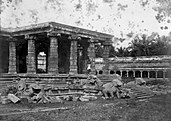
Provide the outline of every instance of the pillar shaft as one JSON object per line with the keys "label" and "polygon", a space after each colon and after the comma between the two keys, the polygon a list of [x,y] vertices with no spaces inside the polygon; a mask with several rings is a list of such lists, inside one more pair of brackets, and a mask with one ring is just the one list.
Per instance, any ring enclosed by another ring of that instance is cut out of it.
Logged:
{"label": "pillar shaft", "polygon": [[165,80],[166,76],[165,78],[166,70],[164,70],[163,73],[163,77]]}
{"label": "pillar shaft", "polygon": [[121,69],[120,74],[121,78],[122,77],[122,73],[123,71]]}
{"label": "pillar shaft", "polygon": [[27,36],[26,38],[28,41],[28,48],[27,63],[27,73],[31,74],[35,74],[36,72],[36,59],[35,55],[36,57],[35,52],[35,39],[37,39],[33,36]]}
{"label": "pillar shaft", "polygon": [[109,45],[104,45],[103,57],[105,65],[103,69],[104,70],[104,74],[108,74],[109,70],[109,59],[108,61],[109,55]]}
{"label": "pillar shaft", "polygon": [[128,69],[126,72],[126,77],[129,77],[128,73]]}
{"label": "pillar shaft", "polygon": [[87,46],[85,46],[83,48],[83,52],[84,59],[83,62],[84,60],[83,64],[84,62],[83,73],[86,74],[87,72]]}
{"label": "pillar shaft", "polygon": [[155,71],[155,78],[157,78],[157,73],[159,72]]}
{"label": "pillar shaft", "polygon": [[133,71],[133,77],[135,77],[135,71]]}
{"label": "pillar shaft", "polygon": [[142,79],[143,75],[142,73],[144,72],[140,71],[140,76]]}
{"label": "pillar shaft", "polygon": [[48,67],[48,73],[51,74],[58,74],[58,42],[57,37],[53,36],[50,36],[50,50],[49,54]]}
{"label": "pillar shaft", "polygon": [[94,74],[96,73],[95,66],[95,43],[92,41],[90,41],[90,42],[87,52],[88,50],[88,56],[90,60],[91,68],[91,72],[89,73]]}
{"label": "pillar shaft", "polygon": [[8,73],[12,74],[16,74],[17,73],[16,70],[16,46],[15,41],[11,40],[10,42],[9,40],[9,64]]}
{"label": "pillar shaft", "polygon": [[148,78],[150,78],[150,72],[148,70]]}
{"label": "pillar shaft", "polygon": [[71,41],[70,52],[70,69],[69,73],[72,74],[77,74],[78,73],[78,69],[76,68],[78,68],[77,63],[77,37],[76,36],[72,37],[74,36],[70,37]]}

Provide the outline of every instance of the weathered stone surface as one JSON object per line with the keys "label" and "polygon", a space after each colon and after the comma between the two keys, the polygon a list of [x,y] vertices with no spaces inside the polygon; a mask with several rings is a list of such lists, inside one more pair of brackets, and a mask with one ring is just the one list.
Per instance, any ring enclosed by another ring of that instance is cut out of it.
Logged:
{"label": "weathered stone surface", "polygon": [[109,58],[108,60],[109,56],[109,46],[107,45],[104,46],[103,57],[105,65],[103,68],[104,72],[104,74],[108,74],[109,72]]}
{"label": "weathered stone surface", "polygon": [[25,80],[20,80],[17,85],[19,91],[26,89],[26,84]]}
{"label": "weathered stone surface", "polygon": [[53,74],[58,74],[58,42],[57,37],[53,36],[50,36],[50,51],[49,58],[48,69],[48,73]]}
{"label": "weathered stone surface", "polygon": [[8,94],[7,98],[13,102],[14,103],[16,103],[21,100],[16,96],[13,94]]}
{"label": "weathered stone surface", "polygon": [[27,64],[27,73],[34,74],[36,73],[36,60],[35,55],[36,57],[35,52],[35,37],[33,36],[27,36],[26,38],[28,41],[28,49]]}
{"label": "weathered stone surface", "polygon": [[88,55],[90,62],[90,67],[91,69],[90,74],[95,74],[96,73],[95,68],[95,45],[94,41],[90,41],[92,40],[88,41],[90,42],[89,46],[87,50],[88,51]]}
{"label": "weathered stone surface", "polygon": [[16,70],[16,46],[15,41],[11,40],[9,42],[9,62],[8,73],[12,74],[16,74],[17,73]]}
{"label": "weathered stone surface", "polygon": [[77,68],[77,40],[76,39],[72,39],[71,41],[70,54],[70,72],[68,73],[73,74],[77,74],[78,73],[77,70],[78,66]]}

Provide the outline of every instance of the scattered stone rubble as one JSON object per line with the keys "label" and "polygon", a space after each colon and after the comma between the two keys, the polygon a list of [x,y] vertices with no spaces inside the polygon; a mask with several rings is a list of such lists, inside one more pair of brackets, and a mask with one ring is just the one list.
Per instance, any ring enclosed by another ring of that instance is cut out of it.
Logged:
{"label": "scattered stone rubble", "polygon": [[[26,80],[22,80],[18,78],[15,80],[17,80],[17,84],[11,85],[4,88],[0,93],[0,100],[2,104],[15,103],[54,103],[58,102],[60,103],[64,103],[64,101],[89,101],[96,100],[100,97],[103,97],[103,83],[95,76],[90,75],[87,79],[74,80],[73,82],[68,82],[65,88],[55,88],[50,86],[44,85],[39,84],[39,81],[35,81],[35,83],[28,84],[27,85]],[[117,85],[115,85],[118,90],[119,90],[120,98],[144,98],[149,97],[154,95],[154,93],[150,88],[146,86],[146,84],[144,80],[140,78],[138,78],[134,81],[130,82],[121,86],[122,87],[117,87]],[[118,81],[114,77],[113,81]],[[63,92],[61,91],[64,90]]]}

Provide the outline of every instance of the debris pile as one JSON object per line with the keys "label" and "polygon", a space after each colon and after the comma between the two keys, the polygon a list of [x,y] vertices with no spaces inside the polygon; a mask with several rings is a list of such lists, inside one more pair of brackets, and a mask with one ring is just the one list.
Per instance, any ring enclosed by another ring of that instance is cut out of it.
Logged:
{"label": "debris pile", "polygon": [[61,88],[57,87],[50,86],[44,85],[39,84],[39,81],[35,81],[35,83],[27,84],[26,82],[26,78],[25,80],[17,79],[17,84],[12,85],[8,86],[3,89],[2,90],[0,94],[0,101],[2,104],[15,103],[54,103],[58,102],[62,103],[65,101],[89,101],[97,99],[98,98],[94,95],[90,94],[91,92],[90,90],[87,94],[86,91],[89,87],[85,88],[82,88],[86,85],[78,83],[78,80],[73,82],[68,82],[66,86]]}
{"label": "debris pile", "polygon": [[124,84],[122,82],[121,76],[115,75],[112,81],[107,83],[103,83],[97,76],[93,75],[89,75],[87,79],[72,79],[74,80],[69,79],[68,82],[66,79],[66,85],[63,87],[54,87],[52,84],[51,86],[40,84],[40,80],[33,83],[26,83],[27,79],[23,80],[19,79],[17,79],[17,84],[11,85],[4,88],[0,93],[0,101],[2,104],[15,103],[57,103],[55,102],[63,103],[66,101],[89,101],[96,100],[100,97],[105,99],[112,98],[116,96],[118,98],[138,98],[136,99],[148,98],[155,95],[154,91],[152,90],[152,86],[150,87],[146,84],[146,80],[145,82],[142,78],[136,78],[135,81],[134,81]]}

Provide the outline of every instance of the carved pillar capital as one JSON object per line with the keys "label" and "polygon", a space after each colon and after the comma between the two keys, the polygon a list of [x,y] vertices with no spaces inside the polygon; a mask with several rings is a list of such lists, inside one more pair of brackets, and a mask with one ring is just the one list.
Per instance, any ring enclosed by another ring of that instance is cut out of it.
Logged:
{"label": "carved pillar capital", "polygon": [[9,36],[8,40],[7,38],[7,41],[12,42],[16,42],[18,40],[14,37],[12,36]]}
{"label": "carved pillar capital", "polygon": [[25,35],[25,39],[28,40],[36,40],[38,38],[34,35],[27,35],[29,34]]}
{"label": "carved pillar capital", "polygon": [[72,35],[68,37],[68,39],[73,40],[77,41],[75,40],[81,40],[81,37],[77,35]]}
{"label": "carved pillar capital", "polygon": [[61,37],[61,34],[59,32],[51,31],[52,32],[47,32],[47,36],[50,37]]}

